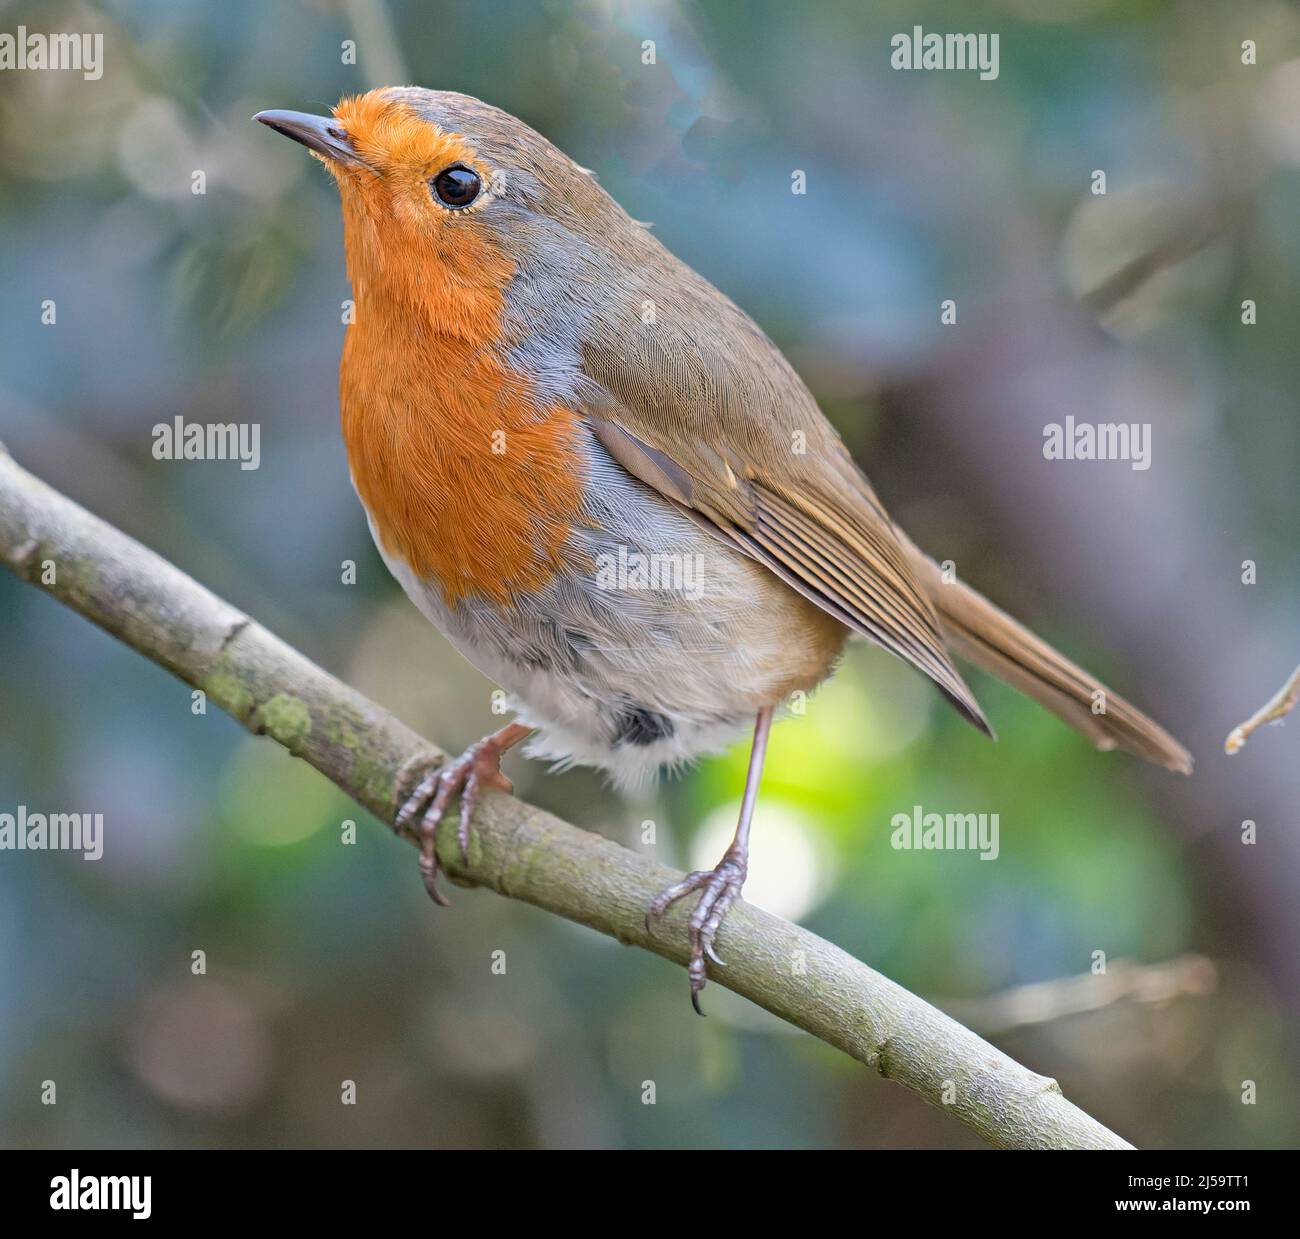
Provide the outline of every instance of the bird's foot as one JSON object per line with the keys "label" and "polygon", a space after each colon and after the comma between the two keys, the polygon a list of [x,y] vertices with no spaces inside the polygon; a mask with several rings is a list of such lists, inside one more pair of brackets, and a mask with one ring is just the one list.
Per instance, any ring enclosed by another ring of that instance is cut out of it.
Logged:
{"label": "bird's foot", "polygon": [[513,791],[513,783],[499,770],[502,757],[508,747],[499,733],[474,743],[458,758],[440,763],[427,772],[403,804],[395,819],[395,830],[400,834],[410,832],[417,822],[420,847],[419,863],[426,890],[435,903],[447,907],[447,901],[436,887],[438,868],[436,849],[437,830],[452,800],[460,794],[460,806],[457,835],[462,860],[468,861],[470,824],[482,787],[491,786],[508,793]]}
{"label": "bird's foot", "polygon": [[698,996],[706,984],[706,958],[721,966],[726,964],[714,951],[713,944],[717,931],[730,906],[740,894],[747,874],[747,855],[732,847],[713,870],[692,872],[660,894],[651,905],[646,916],[647,930],[672,904],[698,890],[699,898],[689,920],[690,960],[688,968],[692,1005],[697,1013],[703,1015]]}

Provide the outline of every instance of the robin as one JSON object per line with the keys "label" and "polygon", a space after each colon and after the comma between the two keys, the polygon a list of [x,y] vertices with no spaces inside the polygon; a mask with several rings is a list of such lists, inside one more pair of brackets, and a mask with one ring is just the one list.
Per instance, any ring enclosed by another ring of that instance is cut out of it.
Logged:
{"label": "robin", "polygon": [[343,345],[340,384],[342,426],[352,477],[380,554],[411,600],[476,667],[509,691],[517,720],[427,774],[401,808],[398,829],[419,828],[424,884],[439,903],[435,833],[453,798],[460,796],[458,843],[467,856],[471,817],[483,787],[510,788],[499,767],[504,752],[530,737],[529,756],[600,769],[624,787],[727,746],[752,727],[751,757],[735,838],[714,870],[689,874],[651,904],[646,923],[691,895],[689,982],[696,1010],[718,927],[745,882],[750,827],[773,713],[793,692],[811,690],[831,673],[851,632],[863,635],[923,672],[971,725],[993,733],[951,657],[955,652],[1028,694],[1098,744],[1189,774],[1190,754],[1158,725],[920,552],[896,526],[788,360],[746,314],[630,217],[585,170],[518,118],[464,94],[402,87],[342,99],[331,117],[267,110],[255,118],[320,157],[338,185],[356,314]]}

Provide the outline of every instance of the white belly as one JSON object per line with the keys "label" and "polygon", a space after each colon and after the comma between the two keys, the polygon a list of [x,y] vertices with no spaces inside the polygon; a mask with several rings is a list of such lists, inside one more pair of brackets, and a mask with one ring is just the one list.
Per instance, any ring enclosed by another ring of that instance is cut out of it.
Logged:
{"label": "white belly", "polygon": [[437,583],[420,578],[377,543],[389,569],[415,604],[478,669],[508,692],[521,722],[538,729],[526,751],[533,757],[604,769],[622,786],[640,783],[665,765],[677,765],[728,746],[749,729],[759,708],[777,703],[794,688],[810,688],[828,672],[839,646],[827,654],[826,625],[811,606],[762,567],[717,540],[594,448],[588,461],[593,472],[591,526],[575,530],[571,546],[586,553],[594,569],[561,574],[542,589],[519,597],[511,607],[469,598],[449,607]]}

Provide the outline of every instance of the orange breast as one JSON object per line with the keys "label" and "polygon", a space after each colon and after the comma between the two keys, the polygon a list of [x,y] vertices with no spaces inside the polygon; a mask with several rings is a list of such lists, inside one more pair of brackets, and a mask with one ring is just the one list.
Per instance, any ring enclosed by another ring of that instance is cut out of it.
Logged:
{"label": "orange breast", "polygon": [[[501,319],[502,293],[484,282],[484,265],[506,261],[475,249],[467,229],[459,234],[456,251],[421,269],[409,262],[379,281],[352,271],[358,319],[348,330],[343,354],[340,391],[343,431],[353,479],[385,551],[404,560],[417,574],[438,582],[449,604],[474,594],[505,603],[514,593],[539,588],[569,561],[565,546],[582,499],[584,472],[579,421],[572,409],[537,407],[527,378],[509,371],[493,352]],[[473,268],[472,282],[456,270]]]}

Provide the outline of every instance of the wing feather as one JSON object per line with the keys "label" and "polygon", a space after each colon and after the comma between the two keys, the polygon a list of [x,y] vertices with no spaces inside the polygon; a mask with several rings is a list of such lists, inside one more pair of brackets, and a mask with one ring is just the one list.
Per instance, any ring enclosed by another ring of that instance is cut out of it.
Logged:
{"label": "wing feather", "polygon": [[[777,482],[739,474],[721,451],[713,454],[724,466],[712,476],[703,478],[629,428],[609,403],[590,411],[598,439],[630,472],[702,520],[734,546],[760,561],[778,576],[831,615],[927,674],[967,719],[991,735],[991,729],[948,654],[933,607],[916,582],[896,534],[865,483],[860,512],[845,513],[820,495],[813,501],[784,493]],[[742,463],[748,474],[756,471]]]}

